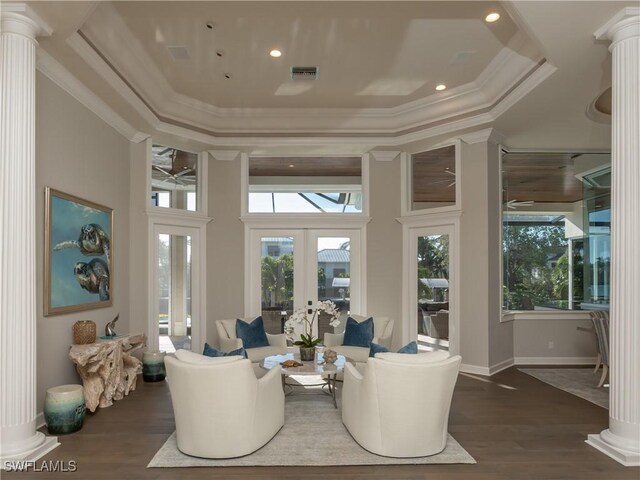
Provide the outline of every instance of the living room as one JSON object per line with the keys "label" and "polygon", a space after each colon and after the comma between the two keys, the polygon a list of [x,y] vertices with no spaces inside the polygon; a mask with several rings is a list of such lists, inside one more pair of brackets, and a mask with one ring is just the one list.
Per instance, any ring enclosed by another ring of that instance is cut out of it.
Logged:
{"label": "living room", "polygon": [[[472,465],[326,466],[317,474],[330,477],[515,476],[530,462],[536,463],[538,478],[553,478],[552,464],[567,478],[588,478],[598,470],[613,478],[637,478],[633,449],[638,422],[637,313],[638,252],[632,241],[638,228],[637,111],[626,107],[637,104],[637,58],[616,48],[639,48],[637,2],[346,2],[342,6],[329,2],[87,2],[70,6],[63,2],[1,3],[3,39],[33,37],[18,50],[3,42],[3,70],[15,74],[1,89],[7,110],[3,129],[3,276],[2,303],[3,442],[13,454],[44,425],[43,410],[47,389],[82,382],[69,356],[73,325],[82,319],[95,322],[99,336],[117,315],[116,333],[145,334],[148,349],[178,350],[186,344],[199,354],[206,343],[221,349],[217,320],[274,316],[266,333],[279,335],[287,318],[310,301],[332,300],[340,311],[335,332],[343,332],[349,315],[393,318],[392,352],[415,340],[421,351],[444,350],[462,358],[451,407],[449,432],[477,463]],[[168,385],[151,385],[139,379],[137,388],[119,402],[87,416],[83,430],[56,439],[62,444],[43,458],[78,461],[78,470],[99,478],[106,463],[127,464],[123,477],[223,475],[296,478],[308,471],[301,467],[242,467],[213,471],[144,469],[175,429]],[[46,262],[77,247],[56,251],[44,241],[56,225],[45,203],[59,192],[104,207],[112,214],[109,300],[94,291],[97,309],[52,304],[53,268]],[[520,372],[519,367],[594,368],[597,349],[588,311],[616,305],[618,330],[612,329],[606,392],[612,396],[610,412]],[[557,253],[583,251],[581,241],[604,233],[588,231],[589,212],[607,210],[625,220],[611,226],[610,268],[593,260],[588,275],[578,274],[574,262],[559,278]],[[520,226],[549,232],[560,225],[558,244],[540,254],[543,261],[530,268],[528,280],[510,282],[504,272],[518,272],[503,247]],[[548,278],[548,299],[518,290],[522,284]],[[271,260],[291,285],[266,282],[262,270]],[[316,79],[293,80],[292,67],[316,65]],[[605,169],[615,172],[607,195],[590,196],[588,188],[602,189]],[[617,39],[614,26],[625,21],[631,26]],[[420,253],[444,248],[439,260]],[[324,321],[316,336],[335,331]],[[491,12],[500,13],[497,22],[485,19]],[[555,292],[560,277],[568,286]],[[7,128],[27,122],[24,131]],[[141,455],[133,463],[126,451]]]}

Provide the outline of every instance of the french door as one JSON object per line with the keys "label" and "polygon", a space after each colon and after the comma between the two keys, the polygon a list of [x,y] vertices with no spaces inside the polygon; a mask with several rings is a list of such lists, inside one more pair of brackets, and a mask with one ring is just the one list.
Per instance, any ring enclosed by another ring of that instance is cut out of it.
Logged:
{"label": "french door", "polygon": [[318,301],[332,300],[339,309],[341,323],[335,329],[328,324],[330,319],[322,316],[313,324],[313,334],[321,337],[327,332],[342,331],[348,314],[362,312],[361,231],[357,229],[331,230],[325,229],[251,229],[249,237],[248,268],[245,308],[247,316],[262,315],[266,331],[272,334],[283,332],[285,321],[293,311],[302,308],[312,309]]}
{"label": "french door", "polygon": [[[434,226],[435,227],[412,228],[409,240],[410,259],[409,264],[409,305],[413,306],[410,315],[413,326],[413,338],[417,338],[419,344],[428,349],[457,351],[457,283],[455,263],[455,230],[452,225]],[[455,345],[451,345],[452,340]]]}

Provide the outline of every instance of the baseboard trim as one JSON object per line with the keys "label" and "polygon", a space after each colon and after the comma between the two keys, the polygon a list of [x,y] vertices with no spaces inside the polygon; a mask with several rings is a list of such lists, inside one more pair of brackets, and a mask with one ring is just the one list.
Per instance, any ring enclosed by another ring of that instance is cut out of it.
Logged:
{"label": "baseboard trim", "polygon": [[465,373],[473,374],[475,375],[490,376],[490,372],[488,367],[484,367],[473,365],[465,364],[461,364],[459,370],[460,372]]}
{"label": "baseboard trim", "polygon": [[510,358],[489,367],[480,366],[467,364],[460,364],[460,372],[465,373],[485,376],[489,377],[514,365],[514,358]]}
{"label": "baseboard trim", "polygon": [[595,365],[596,361],[596,357],[514,357],[514,365]]}

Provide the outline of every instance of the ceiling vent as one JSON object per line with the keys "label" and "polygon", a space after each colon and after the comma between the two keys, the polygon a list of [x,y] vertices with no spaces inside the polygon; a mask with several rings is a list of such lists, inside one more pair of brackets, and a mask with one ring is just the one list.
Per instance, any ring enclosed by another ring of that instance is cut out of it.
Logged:
{"label": "ceiling vent", "polygon": [[174,61],[185,60],[190,60],[190,55],[186,47],[182,46],[167,46],[169,53]]}
{"label": "ceiling vent", "polygon": [[290,74],[292,80],[316,80],[318,76],[318,67],[304,67],[292,66]]}

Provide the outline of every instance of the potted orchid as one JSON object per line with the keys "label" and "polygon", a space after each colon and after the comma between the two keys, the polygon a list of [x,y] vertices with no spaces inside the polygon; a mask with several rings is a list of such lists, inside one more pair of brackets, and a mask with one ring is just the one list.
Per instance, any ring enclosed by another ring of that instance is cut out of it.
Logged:
{"label": "potted orchid", "polygon": [[306,308],[299,309],[293,312],[285,324],[285,331],[290,339],[292,339],[296,330],[296,325],[301,326],[303,331],[300,334],[300,339],[292,342],[296,345],[300,347],[300,352],[301,360],[314,360],[315,348],[320,342],[320,338],[313,336],[313,326],[321,311],[331,317],[329,324],[333,327],[339,326],[340,322],[338,319],[339,312],[335,304],[329,300],[317,302],[312,314],[308,312]]}

